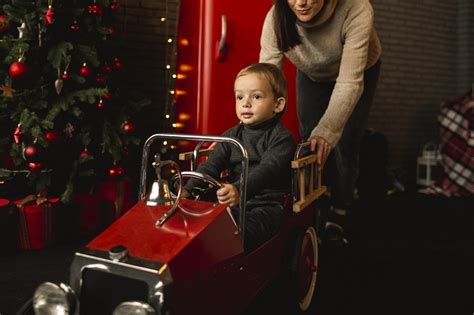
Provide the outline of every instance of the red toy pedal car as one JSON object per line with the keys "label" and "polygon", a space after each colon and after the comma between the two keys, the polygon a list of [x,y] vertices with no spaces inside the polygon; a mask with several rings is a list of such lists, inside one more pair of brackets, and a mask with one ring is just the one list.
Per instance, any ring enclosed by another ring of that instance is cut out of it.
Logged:
{"label": "red toy pedal car", "polygon": [[[143,151],[139,197],[140,201],[75,255],[70,271],[70,284],[44,283],[38,287],[29,307],[40,314],[238,314],[276,277],[291,270],[292,287],[287,289],[294,298],[295,310],[302,313],[309,309],[314,293],[318,268],[318,210],[314,202],[325,192],[325,187],[321,185],[321,172],[317,170],[315,155],[300,156],[307,143],[299,144],[292,166],[294,170],[292,201],[277,234],[253,251],[244,254],[245,193],[248,158],[245,148],[234,138],[175,134],[155,134],[146,141]],[[181,181],[177,181],[178,191],[175,196],[169,190],[170,184],[160,177],[162,168],[168,166],[174,169],[178,180],[187,177],[199,178],[213,185],[220,185],[216,180],[193,171],[200,154],[198,149],[203,142],[228,142],[240,148],[243,154],[242,167],[240,220],[243,224],[236,225],[227,205],[205,201],[180,199]],[[181,171],[178,163],[170,160],[162,162],[157,155],[153,164],[158,178],[153,182],[150,193],[146,193],[146,178],[150,147],[156,139],[196,141],[198,145],[193,152],[180,155],[183,159],[191,159],[191,171]]]}

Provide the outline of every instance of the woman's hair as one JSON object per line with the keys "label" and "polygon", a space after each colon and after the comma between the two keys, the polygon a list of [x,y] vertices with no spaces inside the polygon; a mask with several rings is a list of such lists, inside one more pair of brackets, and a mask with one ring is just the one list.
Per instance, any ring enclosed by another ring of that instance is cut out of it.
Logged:
{"label": "woman's hair", "polygon": [[239,71],[235,79],[250,74],[256,74],[263,75],[270,85],[273,93],[276,99],[280,97],[287,99],[287,82],[282,72],[276,65],[269,63],[256,63],[248,66]]}
{"label": "woman's hair", "polygon": [[296,26],[296,16],[289,6],[288,4],[288,0],[274,0],[274,27],[276,35],[277,41],[278,46],[280,50],[284,52],[288,52],[292,48],[300,44],[301,44],[301,38]]}

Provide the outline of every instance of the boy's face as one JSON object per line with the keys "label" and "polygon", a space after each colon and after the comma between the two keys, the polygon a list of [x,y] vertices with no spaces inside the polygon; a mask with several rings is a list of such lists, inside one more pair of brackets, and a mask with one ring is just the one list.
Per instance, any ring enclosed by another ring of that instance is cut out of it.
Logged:
{"label": "boy's face", "polygon": [[242,123],[249,125],[255,125],[270,119],[283,110],[285,106],[286,101],[284,97],[276,98],[269,83],[263,75],[252,73],[237,78],[234,84],[234,89],[236,104],[236,114]]}

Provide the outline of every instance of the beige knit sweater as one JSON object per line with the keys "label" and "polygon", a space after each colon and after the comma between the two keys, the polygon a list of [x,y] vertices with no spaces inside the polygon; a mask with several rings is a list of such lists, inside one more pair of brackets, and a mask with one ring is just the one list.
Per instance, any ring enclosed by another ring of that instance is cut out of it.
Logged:
{"label": "beige knit sweater", "polygon": [[302,38],[302,43],[284,54],[278,48],[273,25],[273,17],[274,7],[272,7],[266,16],[261,35],[261,41],[260,62],[267,62],[275,64],[282,68],[284,55],[301,71],[314,81],[322,81],[331,80],[336,82],[327,110],[318,124],[313,130],[311,135],[321,137],[330,143],[333,148],[340,138],[344,127],[363,91],[363,82],[364,70],[375,64],[381,55],[381,45],[373,25],[373,10],[369,0],[339,0],[333,16],[321,26],[313,27],[296,26]]}

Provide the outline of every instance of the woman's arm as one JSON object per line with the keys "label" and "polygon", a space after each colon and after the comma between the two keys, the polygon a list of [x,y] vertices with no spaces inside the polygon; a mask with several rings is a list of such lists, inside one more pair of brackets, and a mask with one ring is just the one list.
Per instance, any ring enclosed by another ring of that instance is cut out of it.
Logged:
{"label": "woman's arm", "polygon": [[335,146],[340,138],[345,125],[360,97],[363,91],[364,85],[364,73],[367,63],[369,43],[370,37],[373,31],[373,9],[368,1],[361,1],[349,11],[343,27],[342,39],[344,43],[341,59],[339,74],[326,111],[319,123],[312,131],[311,137],[320,137],[327,141],[331,147]]}
{"label": "woman's arm", "polygon": [[284,56],[280,49],[278,48],[276,35],[275,32],[273,18],[274,7],[272,7],[267,14],[264,21],[260,42],[261,49],[260,50],[259,62],[271,63],[277,65],[282,70]]}

